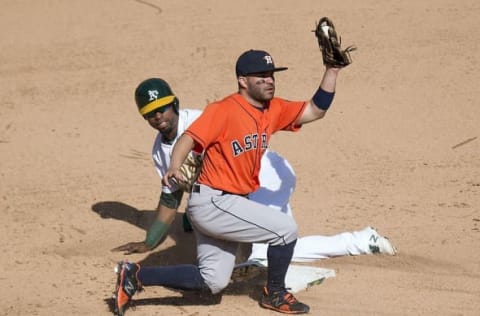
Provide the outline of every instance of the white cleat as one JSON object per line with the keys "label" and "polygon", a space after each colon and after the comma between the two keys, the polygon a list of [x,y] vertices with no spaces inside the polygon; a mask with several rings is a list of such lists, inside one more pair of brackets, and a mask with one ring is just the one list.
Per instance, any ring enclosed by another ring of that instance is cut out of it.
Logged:
{"label": "white cleat", "polygon": [[373,255],[374,254],[378,254],[378,253],[382,254],[395,255],[397,252],[396,246],[395,248],[388,238],[383,236],[379,235],[375,228],[371,227],[372,233],[369,238],[368,243],[369,241],[369,247]]}

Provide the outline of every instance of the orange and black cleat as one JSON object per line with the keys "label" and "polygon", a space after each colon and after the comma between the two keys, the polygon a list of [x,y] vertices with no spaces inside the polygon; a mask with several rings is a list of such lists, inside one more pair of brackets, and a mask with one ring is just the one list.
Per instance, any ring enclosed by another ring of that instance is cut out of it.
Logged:
{"label": "orange and black cleat", "polygon": [[269,293],[268,289],[264,286],[263,295],[260,302],[260,304],[262,307],[276,311],[281,313],[290,314],[304,314],[308,313],[310,309],[309,306],[298,301],[292,294],[285,290]]}
{"label": "orange and black cleat", "polygon": [[125,261],[121,262],[120,261],[114,271],[117,273],[117,278],[115,291],[113,296],[114,302],[114,314],[119,316],[123,316],[128,304],[135,293],[142,290],[142,287],[137,278],[137,274],[140,268],[138,264]]}

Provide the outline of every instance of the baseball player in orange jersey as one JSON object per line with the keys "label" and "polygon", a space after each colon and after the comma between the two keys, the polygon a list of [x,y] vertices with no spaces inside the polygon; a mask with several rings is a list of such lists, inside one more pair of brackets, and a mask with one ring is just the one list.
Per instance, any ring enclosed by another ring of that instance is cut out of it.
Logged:
{"label": "baseball player in orange jersey", "polygon": [[207,105],[203,113],[185,132],[178,140],[173,151],[169,169],[161,182],[168,187],[172,185],[172,180],[182,181],[182,175],[179,169],[186,157],[194,149],[205,152],[202,170],[189,198],[187,214],[196,234],[198,265],[187,265],[144,267],[140,270],[137,264],[128,263],[119,266],[118,297],[123,296],[122,300],[117,299],[118,308],[121,312],[133,294],[143,286],[156,285],[179,289],[202,290],[218,293],[228,285],[235,262],[235,255],[239,243],[268,243],[268,276],[259,305],[280,312],[294,314],[309,313],[309,307],[295,298],[285,287],[285,276],[290,263],[297,238],[297,226],[293,218],[262,204],[250,200],[245,196],[259,188],[260,161],[272,134],[280,130],[297,131],[304,124],[323,118],[333,100],[339,68],[326,67],[320,86],[309,101],[289,101],[275,97],[275,72],[286,70],[286,67],[275,67],[272,57],[266,51],[250,50],[239,56],[236,65],[238,91],[220,101]]}
{"label": "baseball player in orange jersey", "polygon": [[[152,148],[152,158],[158,174],[162,179],[169,167],[172,149],[177,140],[196,118],[201,114],[201,110],[180,108],[180,102],[166,81],[160,78],[150,78],[141,82],[135,90],[135,99],[139,112],[148,124],[158,132]],[[394,255],[396,250],[387,237],[381,236],[371,226],[359,231],[344,232],[333,235],[311,235],[298,238],[291,262],[303,262],[339,256],[371,254],[387,254]],[[184,185],[176,189],[162,186],[162,191],[157,208],[157,216],[147,231],[146,238],[139,242],[128,242],[111,250],[121,251],[125,254],[142,253],[152,250],[162,242],[168,233],[168,229],[173,221],[183,197],[183,192],[191,193],[191,187],[201,167],[201,154],[192,153],[182,167],[188,180]],[[260,186],[256,191],[249,194],[249,199],[266,205],[288,215],[293,216],[289,201],[295,189],[296,183],[296,175],[290,163],[283,157],[277,153],[267,149],[262,156],[259,176]],[[237,260],[242,267],[248,263],[243,260],[267,265],[267,244],[254,243],[251,248],[242,244],[241,250],[237,255]],[[183,223],[185,231],[192,231],[184,212]]]}

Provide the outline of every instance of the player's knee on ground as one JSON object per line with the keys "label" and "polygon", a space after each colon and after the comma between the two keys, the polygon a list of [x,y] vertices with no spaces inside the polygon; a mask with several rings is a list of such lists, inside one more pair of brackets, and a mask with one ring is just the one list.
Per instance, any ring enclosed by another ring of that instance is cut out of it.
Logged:
{"label": "player's knee on ground", "polygon": [[222,252],[218,252],[202,258],[199,262],[200,273],[205,283],[210,289],[213,294],[217,294],[227,287],[230,282],[231,276],[235,263],[235,257],[234,253]]}
{"label": "player's knee on ground", "polygon": [[223,289],[227,287],[230,282],[232,272],[233,268],[228,270],[222,269],[221,270],[217,269],[217,270],[210,268],[202,268],[200,271],[205,282],[209,288],[212,294],[216,294],[220,293]]}

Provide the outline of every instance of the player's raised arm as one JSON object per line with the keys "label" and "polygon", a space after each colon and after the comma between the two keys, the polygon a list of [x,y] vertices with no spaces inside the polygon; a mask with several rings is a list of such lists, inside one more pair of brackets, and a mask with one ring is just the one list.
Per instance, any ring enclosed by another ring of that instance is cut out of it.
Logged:
{"label": "player's raised arm", "polygon": [[299,125],[323,118],[333,101],[335,93],[337,79],[340,68],[327,67],[325,71],[320,85],[318,89],[313,96],[309,101],[303,113],[299,118],[296,123]]}
{"label": "player's raised arm", "polygon": [[349,54],[357,48],[353,45],[349,46],[344,49],[341,46],[340,38],[337,34],[334,24],[328,17],[323,17],[318,21],[315,33],[322,56],[323,63],[326,67],[322,82],[305,109],[303,115],[295,122],[299,125],[307,123],[324,117],[334,98],[336,85],[336,81],[339,70],[347,66],[353,62]]}

